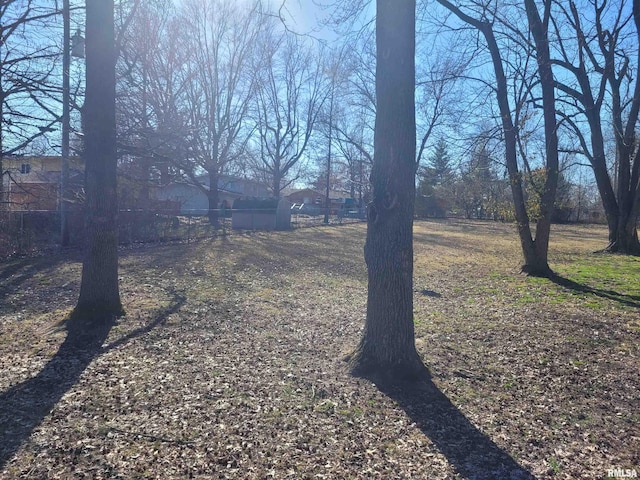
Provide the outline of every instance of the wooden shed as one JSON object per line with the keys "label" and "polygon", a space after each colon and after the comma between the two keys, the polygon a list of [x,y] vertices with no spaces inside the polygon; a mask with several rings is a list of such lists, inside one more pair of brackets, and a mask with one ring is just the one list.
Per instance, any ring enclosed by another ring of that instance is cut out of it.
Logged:
{"label": "wooden shed", "polygon": [[266,199],[238,199],[234,201],[232,208],[232,228],[236,229],[259,230],[288,230],[291,226],[291,204],[287,199],[281,198],[270,198]]}

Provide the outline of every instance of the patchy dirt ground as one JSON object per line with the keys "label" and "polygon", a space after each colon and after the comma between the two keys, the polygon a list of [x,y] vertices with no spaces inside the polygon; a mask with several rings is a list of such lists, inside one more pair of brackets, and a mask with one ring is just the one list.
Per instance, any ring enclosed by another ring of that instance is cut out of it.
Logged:
{"label": "patchy dirt ground", "polygon": [[415,229],[415,317],[417,346],[433,376],[417,385],[379,385],[347,375],[342,357],[356,345],[364,322],[367,273],[362,259],[365,225],[304,229],[283,233],[237,235],[190,244],[143,247],[121,251],[121,291],[126,312],[97,349],[67,349],[64,332],[54,328],[72,309],[79,288],[80,264],[73,254],[13,260],[0,268],[0,478],[176,478],[325,478],[332,479],[365,478],[501,478],[606,478],[608,468],[640,469],[640,260],[591,254],[606,244],[606,231],[593,227],[556,227],[551,252],[552,267],[565,278],[562,284],[519,275],[520,257],[514,227],[487,222],[418,222]]}

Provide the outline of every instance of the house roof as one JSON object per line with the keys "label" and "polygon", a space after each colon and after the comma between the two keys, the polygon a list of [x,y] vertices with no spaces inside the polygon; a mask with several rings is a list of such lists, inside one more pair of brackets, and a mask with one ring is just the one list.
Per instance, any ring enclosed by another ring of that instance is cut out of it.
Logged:
{"label": "house roof", "polygon": [[[62,157],[58,155],[21,155],[14,154],[10,155],[5,155],[3,158],[3,162],[10,162],[14,164],[20,164],[32,162],[54,162],[58,163],[61,161]],[[70,163],[75,165],[82,163],[82,157],[77,155],[68,157]]]}
{"label": "house roof", "polygon": [[[326,192],[324,191],[321,192],[317,190],[310,188],[300,189],[290,190],[282,194],[288,197],[288,196],[308,193],[309,195],[322,198],[324,199],[326,196]],[[349,192],[338,191],[334,190],[329,190],[329,198],[332,199],[349,198],[350,196]]]}

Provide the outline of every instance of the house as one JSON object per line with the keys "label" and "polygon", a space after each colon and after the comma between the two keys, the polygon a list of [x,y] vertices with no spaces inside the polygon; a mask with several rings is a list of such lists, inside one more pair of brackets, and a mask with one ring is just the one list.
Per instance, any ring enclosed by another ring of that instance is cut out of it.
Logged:
{"label": "house", "polygon": [[[326,192],[322,192],[309,188],[287,191],[285,196],[291,204],[300,207],[305,213],[314,212],[318,214],[323,213],[326,206]],[[329,192],[329,201],[332,214],[337,214],[342,208],[349,198],[349,194],[346,192],[331,190]]]}
{"label": "house", "polygon": [[313,189],[309,188],[304,189],[294,190],[290,190],[285,192],[285,197],[293,204],[299,204],[314,205],[319,207],[324,206],[326,194]]}
{"label": "house", "polygon": [[[177,202],[181,205],[180,214],[190,214],[203,215],[207,213],[209,206],[209,202],[205,189],[186,181],[180,182],[173,182],[166,185],[155,187],[154,192],[155,199],[159,201],[172,201]],[[249,179],[225,175],[221,175],[218,180],[218,189],[219,203],[229,208],[237,198],[262,198],[270,196],[268,188],[262,183]],[[196,178],[200,184],[207,189],[209,188],[209,175],[202,175]]]}
{"label": "house", "polygon": [[[62,166],[62,156],[19,156],[15,155],[3,158],[3,173],[2,177],[5,199],[10,210],[57,210],[60,202],[60,186]],[[76,178],[85,170],[79,157],[69,158],[69,178]]]}

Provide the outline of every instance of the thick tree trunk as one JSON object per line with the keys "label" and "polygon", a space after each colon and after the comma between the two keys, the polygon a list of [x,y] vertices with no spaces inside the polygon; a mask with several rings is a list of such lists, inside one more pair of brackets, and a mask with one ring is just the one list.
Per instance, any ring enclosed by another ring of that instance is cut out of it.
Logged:
{"label": "thick tree trunk", "polygon": [[73,316],[89,323],[95,320],[109,320],[123,313],[119,292],[118,277],[118,246],[116,170],[115,62],[114,15],[113,0],[87,0],[86,12],[86,99],[84,108],[85,118],[85,178],[86,200],[85,210],[86,220],[86,242],[79,299]]}
{"label": "thick tree trunk", "polygon": [[[585,61],[591,57],[584,51],[575,59],[577,66],[569,62],[561,62],[568,70],[574,74],[580,86],[579,91],[560,83],[560,88],[581,103],[589,125],[592,153],[589,158],[602,202],[606,217],[609,235],[609,246],[604,250],[625,252],[630,247],[629,254],[640,248],[633,239],[638,235],[634,228],[625,231],[627,223],[624,202],[616,196],[611,179],[606,157],[602,117],[603,89],[595,99],[592,84],[591,69],[587,68]],[[607,67],[601,72],[611,87],[611,111],[617,146],[626,144],[622,137],[624,123],[619,95],[620,83],[616,77],[616,69],[609,67],[615,65],[616,48],[610,48],[603,64]],[[640,90],[636,81],[634,100],[629,110],[626,120],[629,133],[634,131],[640,99]],[[616,174],[619,181],[617,187],[621,191],[629,190],[629,162],[619,162]],[[579,19],[580,14],[574,3],[570,1],[570,8],[575,19]],[[637,27],[640,20],[638,16],[638,1],[634,5],[634,18]],[[583,44],[585,36],[577,22],[578,27],[577,34]],[[618,147],[618,155],[622,151]]]}
{"label": "thick tree trunk", "polygon": [[[640,108],[640,87],[636,86],[634,102],[634,107],[629,115],[627,127],[624,136],[616,134],[617,154],[618,160],[617,223],[614,238],[610,238],[610,243],[606,250],[610,252],[634,255],[640,255],[640,243],[638,239],[637,224],[640,212],[640,147],[635,137],[634,127],[636,122],[632,120],[638,118],[638,108]],[[620,108],[613,108],[617,118],[621,118],[622,114]],[[639,9],[640,5],[634,5],[634,13]],[[640,17],[640,11],[636,14]],[[622,124],[618,120],[618,125]]]}
{"label": "thick tree trunk", "polygon": [[635,208],[635,212],[623,211],[620,216],[614,232],[613,239],[605,250],[612,253],[618,253],[630,255],[640,255],[640,242],[637,229],[638,208]]}
{"label": "thick tree trunk", "polygon": [[376,79],[377,107],[374,144],[375,156],[371,177],[374,198],[368,207],[368,225],[365,249],[365,258],[368,270],[368,297],[366,323],[361,341],[350,360],[352,372],[357,375],[386,374],[412,377],[426,370],[415,349],[413,315],[413,221],[415,186],[415,166],[416,144],[414,89],[415,85],[415,0],[378,0],[376,21],[377,55]]}
{"label": "thick tree trunk", "polygon": [[[638,238],[637,224],[640,213],[640,158],[629,150],[621,152],[628,157],[624,161],[620,161],[618,176],[623,178],[618,185],[618,197],[615,203],[615,212],[606,210],[609,229],[609,244],[605,250],[609,252],[631,255],[640,255],[640,242]],[[626,175],[622,174],[626,169]]]}

